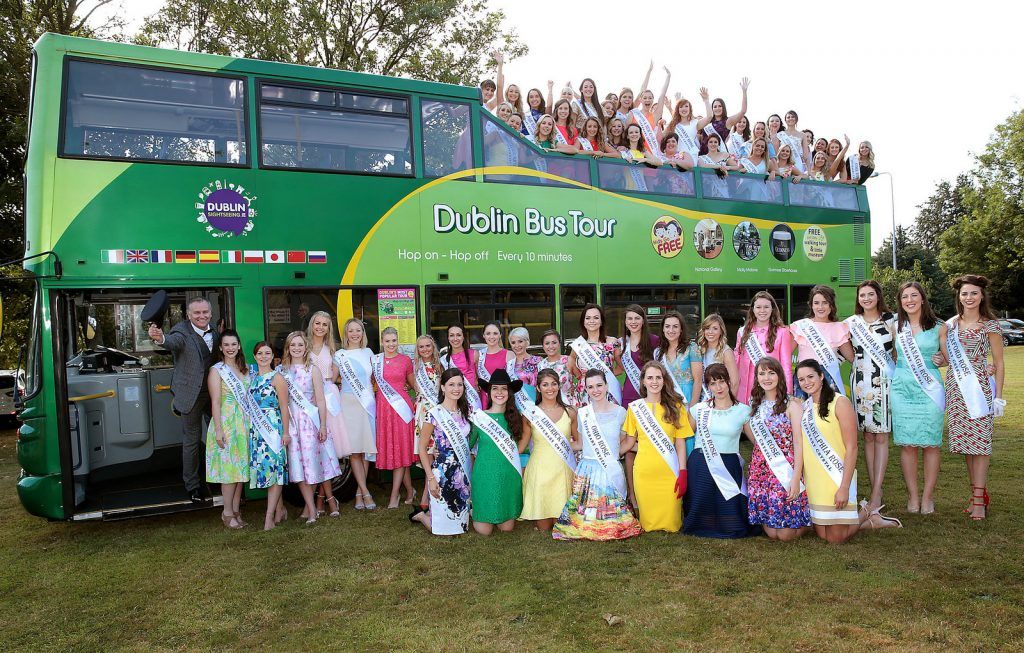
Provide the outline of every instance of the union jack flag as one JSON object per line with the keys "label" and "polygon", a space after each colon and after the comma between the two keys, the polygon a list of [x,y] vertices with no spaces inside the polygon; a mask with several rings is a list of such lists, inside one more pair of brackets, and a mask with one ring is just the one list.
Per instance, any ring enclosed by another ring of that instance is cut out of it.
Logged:
{"label": "union jack flag", "polygon": [[126,250],[126,263],[149,263],[149,250]]}

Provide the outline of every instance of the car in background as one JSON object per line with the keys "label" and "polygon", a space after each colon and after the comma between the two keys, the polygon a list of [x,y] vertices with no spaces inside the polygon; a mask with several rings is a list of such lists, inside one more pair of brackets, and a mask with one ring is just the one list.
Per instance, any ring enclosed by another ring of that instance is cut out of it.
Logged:
{"label": "car in background", "polygon": [[1004,346],[1019,345],[1024,344],[1024,324],[1021,320],[1011,319],[1000,319],[999,323],[1002,334],[1003,342]]}
{"label": "car in background", "polygon": [[4,426],[10,426],[16,423],[16,416],[17,412],[15,404],[16,393],[22,396],[25,390],[25,378],[23,370],[0,370],[0,423]]}

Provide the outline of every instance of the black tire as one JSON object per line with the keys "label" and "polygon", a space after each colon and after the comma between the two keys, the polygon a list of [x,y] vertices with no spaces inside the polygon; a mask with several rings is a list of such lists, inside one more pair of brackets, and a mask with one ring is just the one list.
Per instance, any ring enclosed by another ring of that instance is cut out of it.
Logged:
{"label": "black tire", "polygon": [[[342,474],[332,479],[332,492],[341,504],[347,502],[355,498],[356,485],[348,457],[339,460]],[[305,505],[297,484],[290,483],[283,489],[283,498],[291,506],[299,507]]]}
{"label": "black tire", "polygon": [[1003,346],[1006,347],[1010,346],[1010,341],[1008,336],[1004,335],[1002,337],[1003,342]]}

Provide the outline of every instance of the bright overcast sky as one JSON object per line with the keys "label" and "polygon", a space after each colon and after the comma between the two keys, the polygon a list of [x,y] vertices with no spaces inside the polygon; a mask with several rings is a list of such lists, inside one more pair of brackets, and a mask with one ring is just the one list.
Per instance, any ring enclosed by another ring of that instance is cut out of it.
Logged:
{"label": "bright overcast sky", "polygon": [[[582,77],[594,77],[601,95],[630,85],[637,92],[650,58],[655,60],[652,88],[660,91],[666,65],[673,72],[668,96],[679,90],[701,112],[698,87],[707,85],[713,97],[723,96],[730,113],[740,108],[739,80],[745,75],[751,79],[748,114],[752,122],[792,108],[800,115],[800,127],[813,129],[815,135],[873,142],[878,170],[893,173],[897,222],[912,225],[917,205],[927,199],[937,182],[972,167],[972,153],[982,150],[993,130],[1024,100],[1024,77],[1019,66],[1024,3],[1012,0],[906,2],[866,0],[843,2],[751,2],[739,0],[714,6],[688,3],[562,3],[545,0],[491,0],[491,6],[505,11],[507,27],[513,27],[530,47],[529,55],[505,65],[506,82],[545,89],[546,79],[554,79],[557,89],[569,79],[577,86]],[[868,181],[874,248],[891,230],[889,178]],[[163,5],[160,0],[125,1],[125,11],[134,22]],[[592,42],[575,44],[569,36],[576,33]]]}

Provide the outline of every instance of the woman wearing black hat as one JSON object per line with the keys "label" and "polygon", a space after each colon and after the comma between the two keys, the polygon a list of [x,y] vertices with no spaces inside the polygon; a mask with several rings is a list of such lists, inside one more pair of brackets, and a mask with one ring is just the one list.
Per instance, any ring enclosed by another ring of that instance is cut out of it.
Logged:
{"label": "woman wearing black hat", "polygon": [[518,409],[512,397],[522,388],[523,382],[519,380],[512,381],[505,369],[497,369],[487,381],[479,379],[479,385],[489,399],[487,411],[475,410],[470,417],[473,427],[469,437],[469,445],[478,447],[473,467],[471,487],[472,519],[474,528],[480,535],[491,535],[496,524],[499,531],[511,532],[523,507],[522,484],[522,472],[519,455],[525,447],[520,441],[524,432],[531,428]]}

